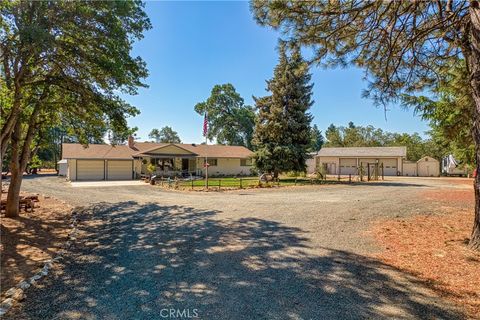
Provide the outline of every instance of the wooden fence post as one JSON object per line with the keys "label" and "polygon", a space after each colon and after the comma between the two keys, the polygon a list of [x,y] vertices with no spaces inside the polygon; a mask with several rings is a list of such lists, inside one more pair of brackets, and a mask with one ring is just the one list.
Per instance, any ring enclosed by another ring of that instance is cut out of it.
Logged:
{"label": "wooden fence post", "polygon": [[352,182],[351,175],[350,173],[349,175],[349,183],[351,183]]}
{"label": "wooden fence post", "polygon": [[218,191],[219,190],[221,190],[221,179],[219,179]]}
{"label": "wooden fence post", "polygon": [[242,178],[240,178],[240,189],[242,189]]}
{"label": "wooden fence post", "polygon": [[193,177],[191,181],[191,187],[193,191],[194,188],[194,182]]}
{"label": "wooden fence post", "polygon": [[295,178],[294,184],[296,187],[297,183],[297,178]]}

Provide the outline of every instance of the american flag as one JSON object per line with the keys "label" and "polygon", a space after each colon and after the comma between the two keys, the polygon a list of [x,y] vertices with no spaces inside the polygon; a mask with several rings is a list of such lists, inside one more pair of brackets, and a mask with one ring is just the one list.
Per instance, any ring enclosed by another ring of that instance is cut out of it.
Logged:
{"label": "american flag", "polygon": [[204,119],[203,128],[203,136],[205,136],[206,138],[208,131],[208,122],[207,111],[205,111]]}

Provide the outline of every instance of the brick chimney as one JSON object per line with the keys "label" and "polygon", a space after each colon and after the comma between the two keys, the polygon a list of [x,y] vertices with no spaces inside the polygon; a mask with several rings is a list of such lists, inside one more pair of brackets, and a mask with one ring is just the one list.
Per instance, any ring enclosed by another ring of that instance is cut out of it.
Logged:
{"label": "brick chimney", "polygon": [[128,138],[128,147],[133,149],[134,147],[134,137],[130,135]]}

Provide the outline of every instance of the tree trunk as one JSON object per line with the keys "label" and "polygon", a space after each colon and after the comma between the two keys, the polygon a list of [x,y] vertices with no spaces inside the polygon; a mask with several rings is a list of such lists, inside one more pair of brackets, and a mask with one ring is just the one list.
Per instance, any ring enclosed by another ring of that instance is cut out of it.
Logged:
{"label": "tree trunk", "polygon": [[19,213],[19,204],[20,190],[23,178],[23,174],[28,163],[31,159],[32,154],[31,145],[34,137],[37,133],[38,121],[38,117],[40,113],[43,101],[44,101],[48,94],[48,89],[44,89],[44,90],[29,118],[27,130],[22,143],[22,124],[20,120],[16,122],[11,138],[12,157],[11,162],[11,176],[7,199],[6,212],[6,217],[18,217]]}
{"label": "tree trunk", "polygon": [[471,80],[472,92],[475,103],[474,116],[474,124],[473,133],[475,144],[476,175],[474,183],[475,195],[475,214],[473,230],[469,244],[472,249],[480,250],[480,5],[479,1],[472,1],[470,6],[471,30],[471,54],[468,62],[471,74]]}
{"label": "tree trunk", "polygon": [[12,151],[10,167],[11,175],[10,179],[10,183],[8,191],[6,209],[6,217],[13,218],[18,217],[19,213],[19,205],[20,189],[23,176],[23,171],[21,171],[20,155],[20,151],[21,125],[18,121],[13,132],[11,139],[11,147]]}

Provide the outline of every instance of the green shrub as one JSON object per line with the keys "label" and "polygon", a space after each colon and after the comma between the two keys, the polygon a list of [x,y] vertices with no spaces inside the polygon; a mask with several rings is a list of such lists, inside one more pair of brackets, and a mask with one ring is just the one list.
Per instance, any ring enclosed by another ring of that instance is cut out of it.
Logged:
{"label": "green shrub", "polygon": [[155,172],[156,171],[156,167],[155,165],[150,163],[149,165],[148,163],[146,170],[147,168],[147,171],[151,174]]}
{"label": "green shrub", "polygon": [[304,171],[290,171],[285,174],[288,177],[306,177],[306,172]]}

